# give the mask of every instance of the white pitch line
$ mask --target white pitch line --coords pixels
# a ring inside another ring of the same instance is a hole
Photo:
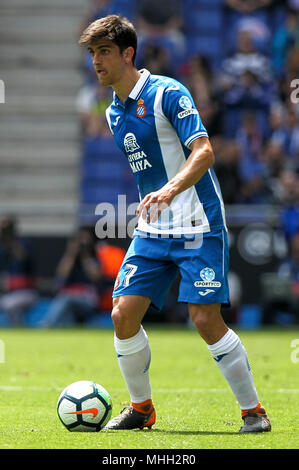
[[[168,388],[158,388],[153,390],[156,393],[227,393],[231,393],[230,389],[222,388]],[[61,392],[64,387],[49,387],[27,386],[1,385],[0,386],[0,391],[16,392],[31,391],[37,391],[39,392],[44,391],[48,392],[53,391]],[[299,393],[299,389],[292,389],[280,388],[278,389],[264,389],[263,392],[275,392],[284,394],[291,393]],[[111,393],[120,393],[126,391],[126,389],[111,389]]]

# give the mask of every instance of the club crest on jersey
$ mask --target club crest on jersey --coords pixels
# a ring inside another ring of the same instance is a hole
[[[146,108],[144,104],[144,100],[143,99],[139,99],[141,100],[138,100],[138,104],[136,110],[137,117],[141,118],[145,116],[146,112]]]
[[[133,152],[139,149],[140,147],[137,142],[136,136],[132,133],[127,133],[124,138],[124,144],[126,153],[127,152]]]

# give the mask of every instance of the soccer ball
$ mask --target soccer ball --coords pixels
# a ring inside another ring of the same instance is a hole
[[[108,392],[100,385],[94,382],[86,380],[82,380],[73,383],[67,386],[61,393],[58,399],[57,406],[57,411],[59,418],[65,427],[70,431],[78,431],[82,432],[99,431],[106,425],[111,416],[112,410],[112,401]]]

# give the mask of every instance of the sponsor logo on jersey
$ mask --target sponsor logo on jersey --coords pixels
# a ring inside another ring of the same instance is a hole
[[[199,114],[197,110],[192,108],[193,109],[190,109],[183,111],[179,113],[178,114],[178,118],[181,119],[182,119],[192,114]]]
[[[125,136],[124,141],[125,151],[128,152],[133,152],[139,149],[140,147],[137,142],[136,136],[132,133],[127,133]]]
[[[217,281],[214,281],[215,277],[215,272],[212,268],[208,267],[204,267],[200,272],[201,281],[195,281],[194,284],[195,287],[221,287],[221,282]]]
[[[180,107],[183,108],[184,111],[178,113],[178,118],[181,119],[182,119],[192,114],[198,114],[198,112],[197,110],[193,108],[193,106],[192,102],[188,96],[185,95],[180,97],[179,102]]]
[[[189,97],[184,95],[180,97],[179,102],[180,107],[184,109],[184,110],[191,109],[192,107],[192,103]]]
[[[137,117],[140,118],[144,117],[146,113],[146,108],[144,104],[144,100],[143,99],[139,99],[141,100],[138,100],[138,104],[136,110]]]
[[[135,151],[141,148],[138,144],[136,137],[133,133],[126,133],[124,140],[124,144],[126,152],[131,154],[127,156],[131,168],[134,173],[145,170],[152,167],[151,163],[148,160],[147,154],[143,150]]]

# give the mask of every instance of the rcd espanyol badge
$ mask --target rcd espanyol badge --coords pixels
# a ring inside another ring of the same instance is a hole
[[[146,112],[146,108],[144,104],[144,100],[143,99],[139,99],[141,100],[138,100],[138,104],[136,109],[136,113],[139,118],[141,118],[145,116]]]

